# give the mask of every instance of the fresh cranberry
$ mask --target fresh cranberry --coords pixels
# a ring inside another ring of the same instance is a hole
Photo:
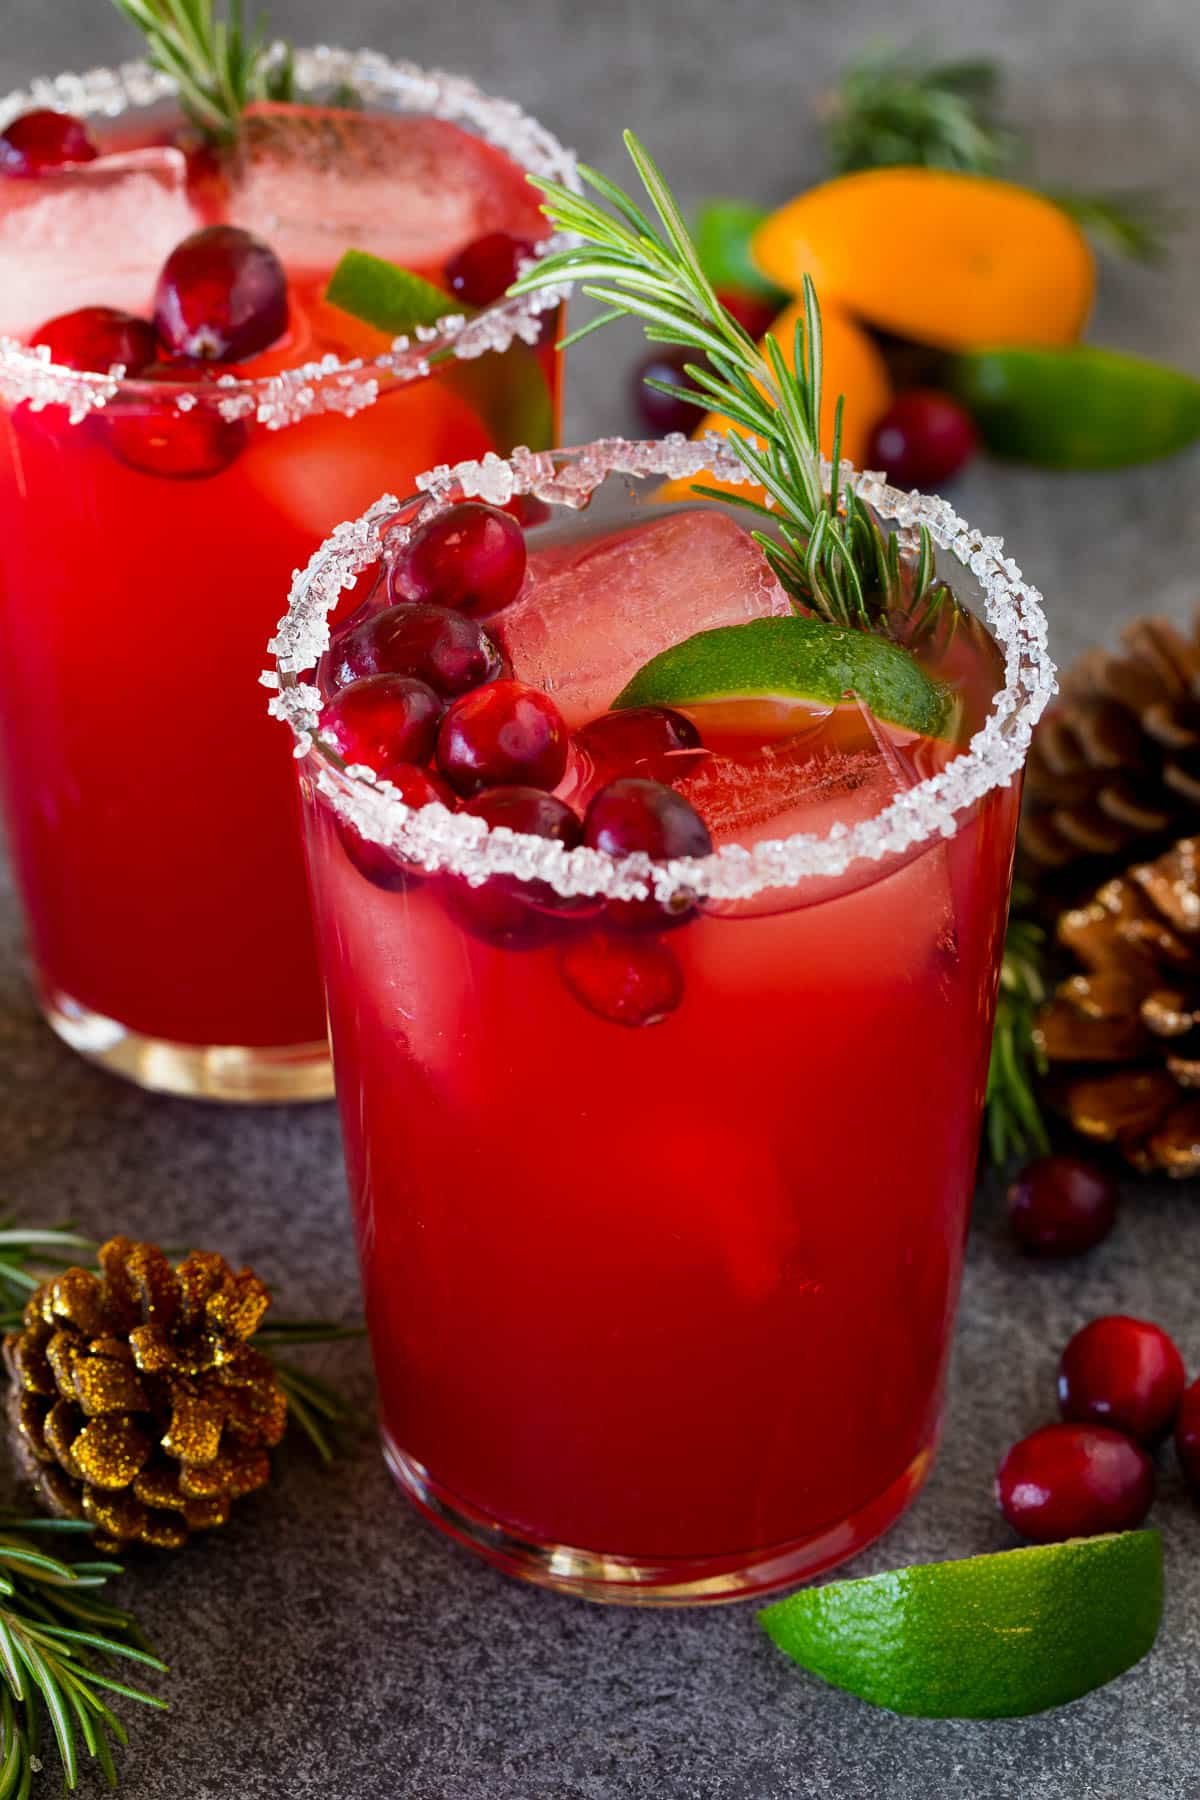
[[[99,151],[83,122],[72,115],[47,109],[39,109],[24,114],[13,120],[0,134],[0,176],[31,177],[66,166],[90,163],[98,157]]]
[[[1090,1249],[1107,1237],[1115,1223],[1119,1193],[1117,1179],[1103,1167],[1079,1157],[1056,1153],[1034,1159],[1023,1169],[1007,1191],[1008,1218],[1014,1234],[1028,1251],[1047,1257],[1070,1256]]]
[[[617,858],[641,853],[656,861],[709,854],[712,846],[707,826],[687,801],[666,785],[637,777],[621,777],[600,789],[589,804],[584,823],[584,842],[590,847]],[[693,910],[695,902],[685,894],[679,894],[665,908],[652,894],[644,900],[611,901],[607,912],[613,921],[633,926],[682,920]]]
[[[607,1022],[634,1028],[660,1023],[680,1005],[685,988],[679,963],[667,944],[657,938],[594,930],[564,946],[559,954],[560,973],[566,987],[584,1007]]]
[[[350,822],[339,818],[337,824],[339,838],[346,854],[359,873],[378,888],[390,892],[402,891],[423,874],[386,846],[364,838]],[[415,810],[437,802],[453,810],[455,802],[450,790],[436,777],[413,765],[390,764],[379,771],[380,776],[391,784],[403,802]]]
[[[451,291],[466,304],[473,307],[485,307],[503,296],[518,278],[523,263],[533,258],[536,253],[535,247],[530,241],[502,231],[496,231],[484,235],[469,244],[446,264],[446,277]]]
[[[128,377],[136,378],[155,363],[159,354],[156,332],[150,323],[135,316],[110,307],[94,306],[51,319],[32,335],[31,344],[48,347],[53,363],[62,367],[105,374],[116,365],[123,366]]]
[[[526,570],[526,548],[522,530],[515,518],[495,507],[477,502],[462,502],[438,514],[417,529],[395,563],[391,578],[392,598],[398,601],[432,602],[468,613],[494,613],[509,604],[520,590]]]
[[[516,784],[537,789],[554,789],[566,770],[569,741],[567,727],[556,705],[543,691],[514,680],[498,680],[456,699],[444,717],[437,736],[437,761],[442,772],[459,794],[472,795],[485,788]]]
[[[683,714],[666,707],[643,706],[604,714],[581,727],[574,736],[575,751],[586,760],[591,775],[607,779],[631,774],[664,784],[688,774],[707,756],[698,728]]]
[[[447,876],[444,886],[450,910],[464,927],[483,940],[511,948],[530,948],[544,941],[556,932],[555,913],[570,911],[549,883],[498,874],[475,888],[460,876]],[[505,828],[521,834],[541,837],[573,850],[581,841],[582,827],[576,814],[562,801],[542,790],[525,785],[493,789],[465,802],[461,812],[484,820],[490,828]]]
[[[1122,1315],[1100,1317],[1078,1331],[1067,1344],[1060,1362],[1058,1384],[1060,1411],[1067,1420],[1110,1426],[1146,1444],[1153,1444],[1169,1430],[1180,1404],[1186,1378],[1182,1357],[1172,1339],[1155,1324]]]
[[[959,473],[978,447],[979,435],[971,416],[954,397],[933,389],[912,389],[901,393],[874,427],[867,446],[866,465],[886,471],[890,483],[904,489],[934,487]]]
[[[125,393],[99,415],[101,429],[112,451],[127,465],[145,474],[172,479],[197,479],[218,475],[236,459],[247,442],[247,428],[243,420],[224,420],[215,407],[201,402],[181,411],[170,395],[157,402],[151,395]],[[211,380],[194,363],[163,362],[142,370],[138,380],[147,383],[195,384]]]
[[[319,727],[346,763],[365,765],[378,773],[391,764],[422,764],[432,756],[445,704],[427,683],[411,677],[382,674],[357,681],[340,690],[322,709]]]
[[[174,355],[210,361],[241,362],[265,350],[286,331],[288,320],[287,284],[282,264],[270,247],[239,227],[218,224],[193,233],[170,254],[160,275],[155,300],[155,324],[162,341]]]
[[[1002,1461],[996,1477],[996,1499],[1011,1527],[1030,1541],[1044,1543],[1135,1528],[1142,1523],[1152,1503],[1155,1485],[1153,1466],[1144,1450],[1123,1433],[1101,1426],[1062,1423],[1044,1426],[1016,1444]]]
[[[409,675],[423,680],[444,697],[454,697],[495,678],[503,666],[500,653],[486,632],[472,620],[441,606],[407,603],[384,609],[348,629],[333,643],[329,681],[335,689],[367,676],[384,673]]]
[[[1186,1388],[1181,1400],[1176,1421],[1174,1438],[1177,1455],[1185,1482],[1194,1496],[1200,1498],[1200,1379]]]
[[[727,311],[752,339],[759,340],[767,333],[774,321],[779,309],[775,304],[752,294],[731,290],[718,290],[718,299]]]
[[[690,433],[701,421],[704,412],[678,396],[694,387],[684,372],[685,364],[697,364],[700,360],[697,351],[666,346],[655,349],[636,365],[633,377],[633,401],[647,427],[657,436],[675,432]],[[666,394],[646,384],[652,381],[661,383],[676,391]]]

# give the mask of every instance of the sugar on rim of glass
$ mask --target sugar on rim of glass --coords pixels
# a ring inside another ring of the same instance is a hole
[[[608,475],[691,478],[707,470],[719,480],[748,484],[752,479],[726,442],[712,434],[696,443],[676,434],[655,443],[608,439],[574,450],[536,453],[519,448],[507,462],[496,455],[434,469],[417,480],[424,499],[405,525],[396,523],[402,502],[387,494],[360,518],[341,525],[294,579],[289,608],[269,646],[276,665],[261,678],[274,692],[269,710],[290,726],[317,788],[358,833],[429,871],[449,870],[476,886],[497,874],[548,882],[563,897],[656,898],[665,904],[683,892],[714,901],[736,902],[813,877],[836,877],[858,860],[878,860],[954,834],[960,816],[993,789],[1009,784],[1025,760],[1034,726],[1057,687],[1040,596],[1005,552],[1002,539],[976,532],[942,499],[890,488],[881,475],[840,466],[840,487],[849,479],[865,502],[907,534],[925,524],[936,544],[972,571],[982,590],[985,616],[1005,657],[1005,685],[966,751],[939,772],[895,797],[873,818],[851,825],[835,824],[823,835],[801,833],[748,846],[724,844],[706,856],[655,863],[641,854],[620,859],[585,847],[574,849],[449,811],[437,802],[419,809],[408,808],[391,785],[363,767],[344,767],[317,734],[322,693],[300,677],[315,669],[330,643],[329,619],[342,594],[368,566],[400,548],[418,525],[463,497],[503,504],[522,494],[565,508],[581,508]]]
[[[452,312],[435,325],[395,339],[389,351],[374,359],[339,359],[333,354],[274,376],[245,379],[226,374],[215,385],[226,392],[209,400],[226,420],[251,419],[277,430],[325,411],[351,416],[375,402],[383,388],[426,378],[433,352],[446,352],[463,361],[506,350],[515,342],[538,343],[544,314],[556,308],[572,291],[566,283],[491,304],[471,319]],[[301,94],[349,84],[370,100],[467,126],[526,170],[581,192],[574,154],[514,102],[486,94],[469,79],[367,51],[352,52],[324,45],[294,51],[295,82]],[[84,117],[112,117],[175,95],[174,82],[142,60],[110,68],[40,79],[0,99],[0,127],[23,111],[46,106]],[[123,369],[98,374],[53,365],[48,350],[0,335],[0,401],[30,404],[34,410],[60,405],[77,425],[121,392]],[[574,244],[574,237],[556,233],[536,248],[539,259]],[[190,393],[195,404],[195,389],[166,382],[154,384],[158,401]],[[285,48],[277,43],[270,54],[278,59]]]

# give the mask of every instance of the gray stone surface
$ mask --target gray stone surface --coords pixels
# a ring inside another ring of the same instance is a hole
[[[748,1609],[653,1615],[594,1609],[521,1589],[444,1546],[397,1502],[370,1440],[332,1475],[293,1454],[284,1481],[220,1538],[130,1576],[128,1589],[172,1663],[170,1718],[137,1717],[123,1783],[132,1800],[658,1800],[1189,1800],[1199,1789],[1200,1523],[1167,1470],[1158,1511],[1170,1561],[1168,1622],[1151,1660],[1111,1687],[1057,1715],[1002,1724],[914,1723],[872,1711],[795,1673],[757,1632]],[[1186,206],[1200,187],[1196,0],[926,0],[845,0],[837,9],[804,0],[523,1],[518,7],[463,0],[399,9],[392,0],[343,0],[335,16],[318,0],[281,1],[276,16],[298,38],[338,37],[461,68],[527,104],[590,157],[613,169],[618,126],[643,132],[688,198],[719,190],[781,198],[820,168],[811,108],[845,54],[874,33],[929,32],[955,51],[994,50],[1011,64],[1013,110],[1032,130],[1040,170],[1060,181],[1161,184]],[[146,1099],[77,1063],[39,1027],[23,980],[18,922],[10,900],[0,910],[0,1144],[6,1203],[23,1216],[209,1243],[257,1263],[280,1283],[289,1309],[354,1310],[356,1287],[333,1111],[225,1113]],[[1160,1319],[1200,1364],[1194,1191],[1133,1191],[1114,1239],[1078,1267],[1031,1267],[1008,1246],[995,1191],[984,1189],[975,1218],[944,1451],[929,1488],[908,1517],[856,1570],[1001,1547],[1010,1541],[989,1500],[992,1468],[1008,1442],[1050,1414],[1055,1348],[1088,1315],[1116,1307]],[[1088,479],[979,468],[959,494],[968,517],[1004,532],[1046,596],[1063,656],[1151,602],[1183,613],[1196,594],[1200,530],[1195,455],[1164,468]],[[1193,206],[1166,274],[1106,268],[1097,335],[1199,369],[1200,224]],[[117,59],[130,42],[102,0],[5,0],[0,87],[42,71]],[[622,427],[625,348],[615,336],[587,345],[572,368],[571,435]],[[327,1370],[369,1402],[367,1354],[356,1346],[322,1356]]]

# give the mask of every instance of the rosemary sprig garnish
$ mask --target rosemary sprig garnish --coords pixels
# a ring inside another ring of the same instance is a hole
[[[1037,1012],[1047,995],[1043,970],[1045,934],[1042,928],[1016,910],[1010,920],[1002,963],[996,1021],[986,1095],[986,1129],[990,1159],[999,1167],[1014,1156],[1049,1150],[1049,1137],[1036,1095],[1036,1079],[1045,1072],[1045,1062],[1035,1042],[1033,1027]],[[1014,909],[1025,904],[1028,898],[1018,889],[1014,894]]]
[[[42,1767],[41,1750],[48,1722],[67,1790],[75,1790],[84,1754],[97,1761],[110,1787],[118,1781],[112,1745],[126,1745],[127,1731],[105,1696],[115,1695],[163,1710],[166,1701],[117,1678],[111,1667],[119,1658],[163,1674],[168,1666],[150,1651],[133,1617],[97,1596],[97,1591],[122,1571],[120,1564],[91,1557],[69,1563],[43,1548],[47,1535],[64,1541],[92,1532],[88,1521],[0,1516],[0,1800],[28,1800],[34,1774]]]
[[[624,141],[658,220],[657,226],[628,194],[595,170],[581,166],[579,175],[611,210],[548,180],[533,180],[548,200],[543,209],[556,228],[582,239],[579,245],[546,259],[511,290],[519,294],[569,278],[607,309],[566,340],[569,345],[625,314],[641,318],[649,341],[687,348],[707,360],[685,365],[692,388],[681,396],[703,412],[718,411],[734,422],[728,443],[768,497],[765,505],[745,494],[696,490],[755,511],[775,528],[753,534],[792,600],[833,624],[877,629],[901,606],[921,607],[935,578],[932,542],[923,526],[913,567],[902,568],[898,539],[887,535],[848,483],[840,489],[841,399],[836,407],[830,491],[826,493],[820,453],[822,350],[820,311],[813,283],[805,278],[803,318],[795,327],[791,363],[772,334],[760,349],[721,303],[703,270],[678,205],[659,170],[631,132]]]
[[[252,101],[263,99],[291,99],[293,90],[291,51],[276,57],[260,23],[250,30],[245,26],[242,0],[228,0],[226,17],[218,17],[215,0],[112,0],[122,14],[145,35],[150,62],[177,84],[183,110],[204,133],[223,143],[235,138],[243,112]]]
[[[989,59],[933,62],[919,50],[877,46],[848,66],[828,108],[827,142],[835,175],[884,166],[913,165],[990,176],[1014,175],[1027,152],[1023,135],[1000,118],[1001,70]],[[1047,188],[1044,195],[1072,217],[1102,250],[1145,263],[1161,263],[1177,216],[1155,191],[1145,190],[1094,192]]]

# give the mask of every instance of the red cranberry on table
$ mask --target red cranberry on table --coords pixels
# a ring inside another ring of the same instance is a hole
[[[1195,1497],[1200,1498],[1200,1379],[1185,1389],[1180,1402],[1175,1426],[1174,1439],[1177,1456],[1185,1482]]]
[[[181,411],[170,394],[158,401],[150,394],[124,394],[98,415],[98,423],[111,450],[124,464],[144,474],[171,479],[202,479],[220,474],[234,462],[247,442],[247,428],[243,420],[225,420],[214,405],[201,402]],[[197,365],[185,362],[162,362],[141,371],[137,380],[150,384],[196,384],[211,379]]]
[[[1144,1450],[1125,1434],[1106,1427],[1062,1422],[1043,1427],[1017,1443],[1003,1459],[996,1477],[996,1499],[1008,1523],[1022,1536],[1037,1544],[1136,1528],[1144,1521],[1153,1500],[1155,1487],[1153,1465]]]
[[[607,1022],[635,1029],[661,1022],[679,1006],[685,989],[681,967],[669,946],[657,938],[595,929],[565,945],[558,956],[561,977],[569,992],[590,1011]]]
[[[584,819],[584,841],[589,847],[618,858],[640,853],[656,861],[706,855],[712,850],[711,837],[702,819],[685,799],[666,785],[637,777],[621,777],[601,788],[591,800]],[[643,900],[610,901],[607,914],[614,922],[632,925],[662,924],[687,917],[695,904],[682,894],[665,908],[652,895]]]
[[[136,378],[157,361],[159,349],[156,331],[148,321],[111,307],[93,306],[51,319],[32,335],[30,344],[48,347],[53,364],[77,370],[107,374],[113,366],[121,365],[129,378]]]
[[[270,247],[240,227],[218,224],[193,233],[172,251],[161,272],[156,293],[154,315],[159,336],[173,355],[209,361],[240,362],[261,353],[285,333],[288,322],[287,282],[281,262]]]
[[[554,789],[566,770],[569,746],[569,732],[555,703],[541,690],[508,678],[482,686],[456,700],[444,717],[437,736],[437,761],[442,772],[459,794],[472,795],[485,788],[516,784],[537,789]]]
[[[396,601],[433,602],[466,613],[492,613],[508,605],[518,594],[525,576],[527,556],[523,532],[515,517],[493,506],[477,502],[462,502],[440,513],[418,528],[399,556],[391,572],[391,596]]]
[[[693,388],[693,384],[683,371],[687,363],[698,364],[702,359],[699,352],[681,347],[663,346],[653,350],[638,363],[633,374],[633,401],[647,427],[657,436],[677,432],[688,434],[698,426],[704,415],[703,410],[677,396]],[[646,384],[651,381],[664,384],[677,391],[667,394]]]
[[[10,122],[0,134],[0,176],[33,177],[67,166],[92,162],[98,157],[99,151],[85,124],[73,115],[47,109],[37,109],[21,115]]]
[[[576,752],[587,760],[595,772],[607,777],[635,775],[665,784],[689,774],[706,756],[698,728],[683,714],[667,707],[642,706],[604,714],[580,727],[574,738]]]
[[[960,402],[948,394],[932,389],[914,389],[901,392],[872,430],[866,453],[866,466],[885,471],[892,485],[906,489],[935,487],[960,472],[978,447],[979,434],[972,418]]]
[[[511,948],[532,948],[555,936],[560,928],[554,914],[571,910],[548,882],[522,880],[512,875],[496,875],[474,888],[462,876],[446,876],[443,889],[451,912],[471,933],[485,941]],[[571,850],[581,842],[582,828],[576,813],[562,801],[541,789],[519,785],[495,788],[467,800],[460,810],[464,814],[482,819],[492,828],[502,827],[518,833],[545,838]]]
[[[327,679],[334,690],[367,676],[384,673],[409,675],[423,680],[443,697],[454,697],[496,678],[503,665],[498,649],[484,629],[473,620],[441,606],[405,602],[378,612],[343,632],[332,645]]]
[[[1026,1249],[1035,1254],[1050,1257],[1075,1255],[1091,1248],[1108,1236],[1116,1219],[1119,1189],[1115,1176],[1098,1164],[1068,1154],[1049,1154],[1030,1161],[1008,1189],[1008,1216],[1012,1231]]]
[[[501,231],[484,234],[469,244],[446,264],[446,278],[451,291],[469,307],[484,307],[501,298],[518,278],[522,264],[535,257],[536,248],[529,240]]]
[[[378,773],[394,764],[423,764],[432,756],[445,703],[427,683],[412,677],[380,674],[357,681],[340,690],[323,708],[319,720],[321,733],[330,740],[345,763],[365,765]]]
[[[339,818],[337,824],[339,838],[350,861],[367,880],[384,891],[399,892],[421,877],[424,871],[409,865],[392,850],[362,836],[352,824]],[[377,772],[392,785],[401,800],[414,810],[438,802],[453,810],[455,802],[451,792],[437,777],[414,765],[400,763],[386,766]]]
[[[1171,1338],[1155,1324],[1122,1315],[1110,1315],[1094,1320],[1077,1332],[1066,1346],[1060,1362],[1058,1382],[1060,1409],[1065,1419],[1110,1426],[1149,1446],[1166,1434],[1176,1416],[1186,1381],[1183,1359]]]

